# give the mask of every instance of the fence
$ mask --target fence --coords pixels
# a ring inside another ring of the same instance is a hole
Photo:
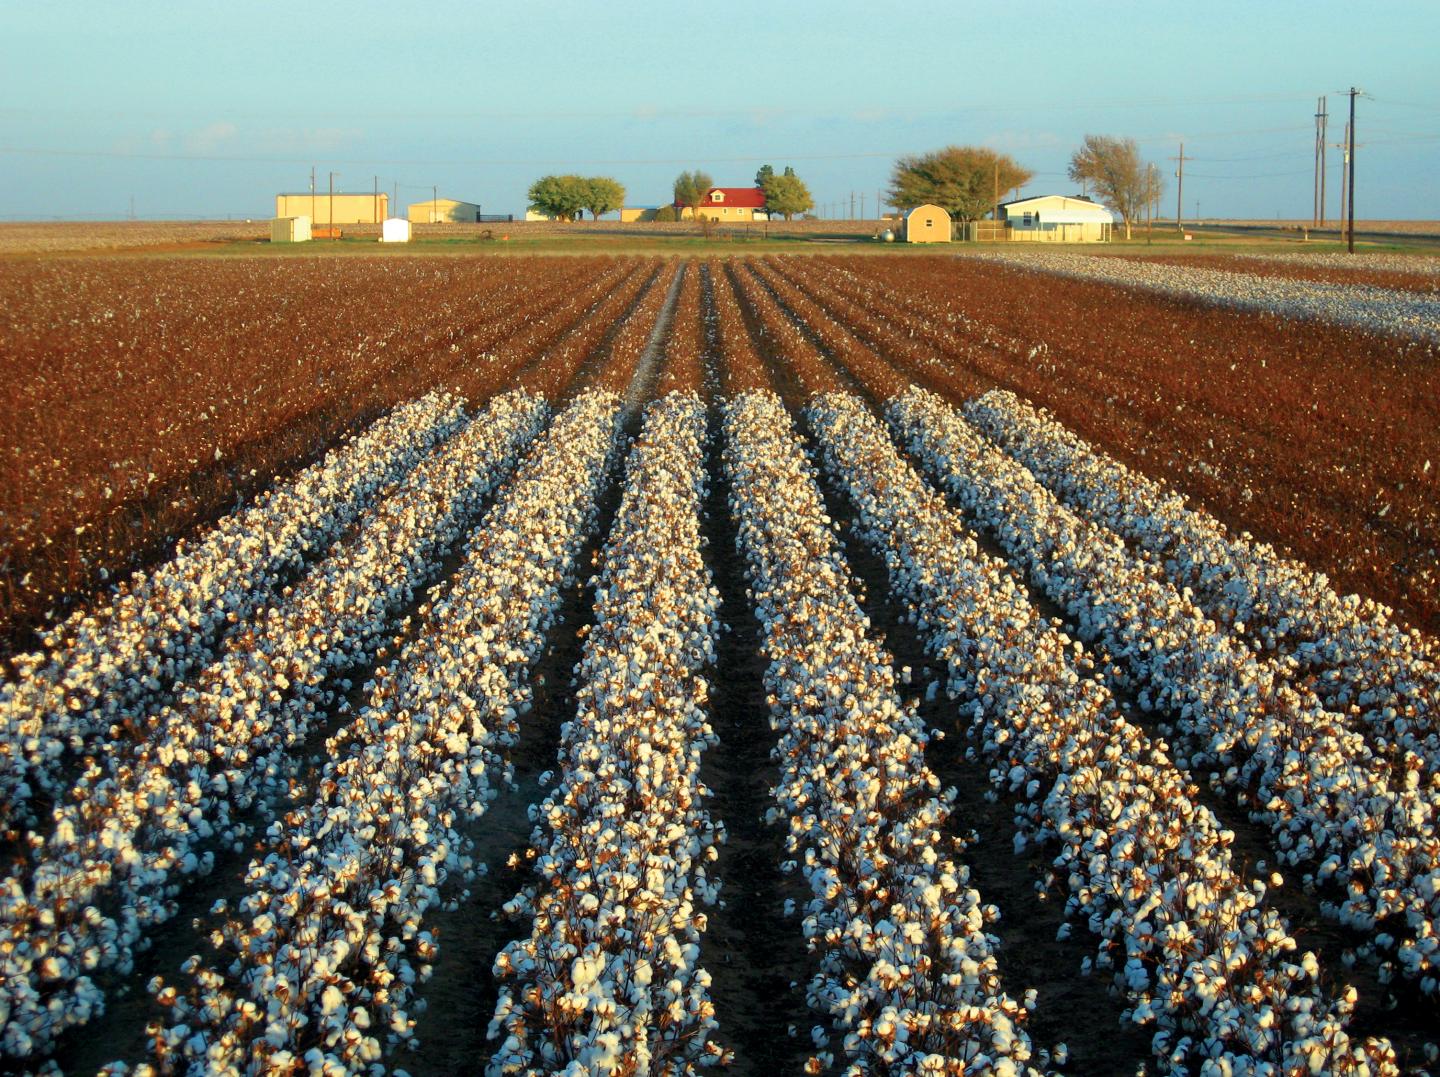
[[[970,242],[1050,242],[1058,243],[1105,242],[1111,238],[1112,225],[1098,222],[1086,223],[1056,223],[1034,228],[1013,227],[1004,221],[983,220],[970,222],[957,227],[960,239]]]

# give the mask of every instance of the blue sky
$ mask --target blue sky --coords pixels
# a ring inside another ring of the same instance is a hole
[[[341,3],[81,3],[0,1],[0,167],[6,179],[0,217],[125,217],[176,217],[269,216],[275,191],[307,189],[312,163],[324,190],[329,170],[338,171],[337,190],[398,189],[401,204],[428,198],[431,186],[495,212],[523,212],[528,183],[550,170],[612,175],[627,186],[631,204],[662,204],[678,170],[700,166],[722,184],[748,184],[760,163],[793,164],[821,204],[872,209],[897,155],[972,142],[1006,150],[1037,174],[1024,193],[1070,192],[1065,162],[1085,132],[1136,137],[1145,156],[1169,171],[1181,137],[1188,156],[1184,214],[1308,218],[1311,212],[1315,97],[1328,92],[1332,142],[1341,138],[1345,100],[1337,91],[1355,83],[1374,96],[1359,102],[1359,216],[1440,219],[1440,2],[1108,3],[785,3],[730,0],[705,5],[454,3],[415,10],[351,0]],[[1331,151],[1330,207],[1335,212],[1340,156]]]

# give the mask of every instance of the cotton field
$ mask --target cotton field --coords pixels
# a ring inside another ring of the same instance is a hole
[[[146,523],[114,557],[142,567],[79,585],[32,631],[16,615],[0,698],[0,1053],[5,1071],[128,1074],[988,1074],[1440,1074],[1440,645],[1432,592],[1439,444],[1413,396],[1434,383],[1428,294],[1397,266],[1186,267],[1044,257],[1045,273],[956,258],[515,259],[474,275],[490,291],[457,333],[405,345],[405,373],[383,360],[316,451],[249,450],[266,474],[224,473],[222,495]],[[299,385],[254,379],[206,420],[228,431],[260,392],[272,418]],[[1141,350],[1160,312],[1176,343],[1152,364]],[[1026,317],[1047,287],[1067,320]],[[466,271],[444,272],[446,301],[463,305]],[[1103,300],[1111,321],[1088,326],[1077,313]],[[235,317],[236,298],[206,297],[206,310]]]

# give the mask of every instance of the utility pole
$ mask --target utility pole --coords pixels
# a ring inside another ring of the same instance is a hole
[[[1323,95],[1318,98],[1315,117],[1316,122],[1314,211],[1312,223],[1315,228],[1323,228],[1325,221],[1325,186],[1326,136],[1328,120],[1327,98]]]
[[[377,224],[381,222],[378,199],[378,176],[373,176],[374,188],[374,192],[372,206],[372,216]]]
[[[430,223],[437,223],[438,207],[438,185],[432,185],[432,203],[430,215]]]
[[[862,191],[860,194],[860,213],[861,219],[866,219],[865,202],[866,194]]]
[[[1178,161],[1176,174],[1177,178],[1177,231],[1183,232],[1183,168],[1186,157],[1184,153],[1183,140],[1179,145],[1179,154],[1177,158],[1171,158]]]
[[[334,178],[338,173],[331,171],[329,174],[329,191],[328,226],[331,230],[331,236],[332,242],[336,237],[334,230],[335,226],[333,210],[334,187],[333,182]]]
[[[1355,182],[1355,123],[1355,106],[1356,98],[1362,91],[1353,86],[1348,91],[1350,99],[1350,116],[1347,128],[1347,149],[1346,156],[1348,167],[1347,247],[1350,254],[1354,254]]]
[[[852,220],[856,219],[855,214],[856,195],[853,189],[850,193],[850,219]]]
[[[316,171],[314,166],[312,165],[310,180],[311,206],[311,226],[314,227],[316,223],[316,219],[315,215],[316,209],[315,203],[316,197]]]

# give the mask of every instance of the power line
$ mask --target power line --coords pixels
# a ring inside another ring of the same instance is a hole
[[[910,103],[854,103],[841,108],[774,107],[767,105],[733,106],[725,108],[692,107],[579,110],[441,110],[426,108],[421,112],[426,119],[457,120],[515,121],[624,119],[648,122],[659,119],[692,119],[750,117],[817,119],[876,115],[881,120],[892,117],[943,116],[974,112],[1033,112],[1146,108],[1166,108],[1283,103],[1307,99],[1295,94],[1278,93],[1159,99],[1147,97],[1041,102],[948,102],[944,104]],[[155,111],[46,108],[0,108],[0,114],[24,117],[78,115],[91,119],[107,116],[132,120],[139,118],[172,118],[184,112],[176,110]],[[362,111],[310,111],[297,118],[302,121],[350,118],[414,121],[416,110],[393,112]],[[229,119],[274,118],[274,111],[230,111],[226,113]]]

